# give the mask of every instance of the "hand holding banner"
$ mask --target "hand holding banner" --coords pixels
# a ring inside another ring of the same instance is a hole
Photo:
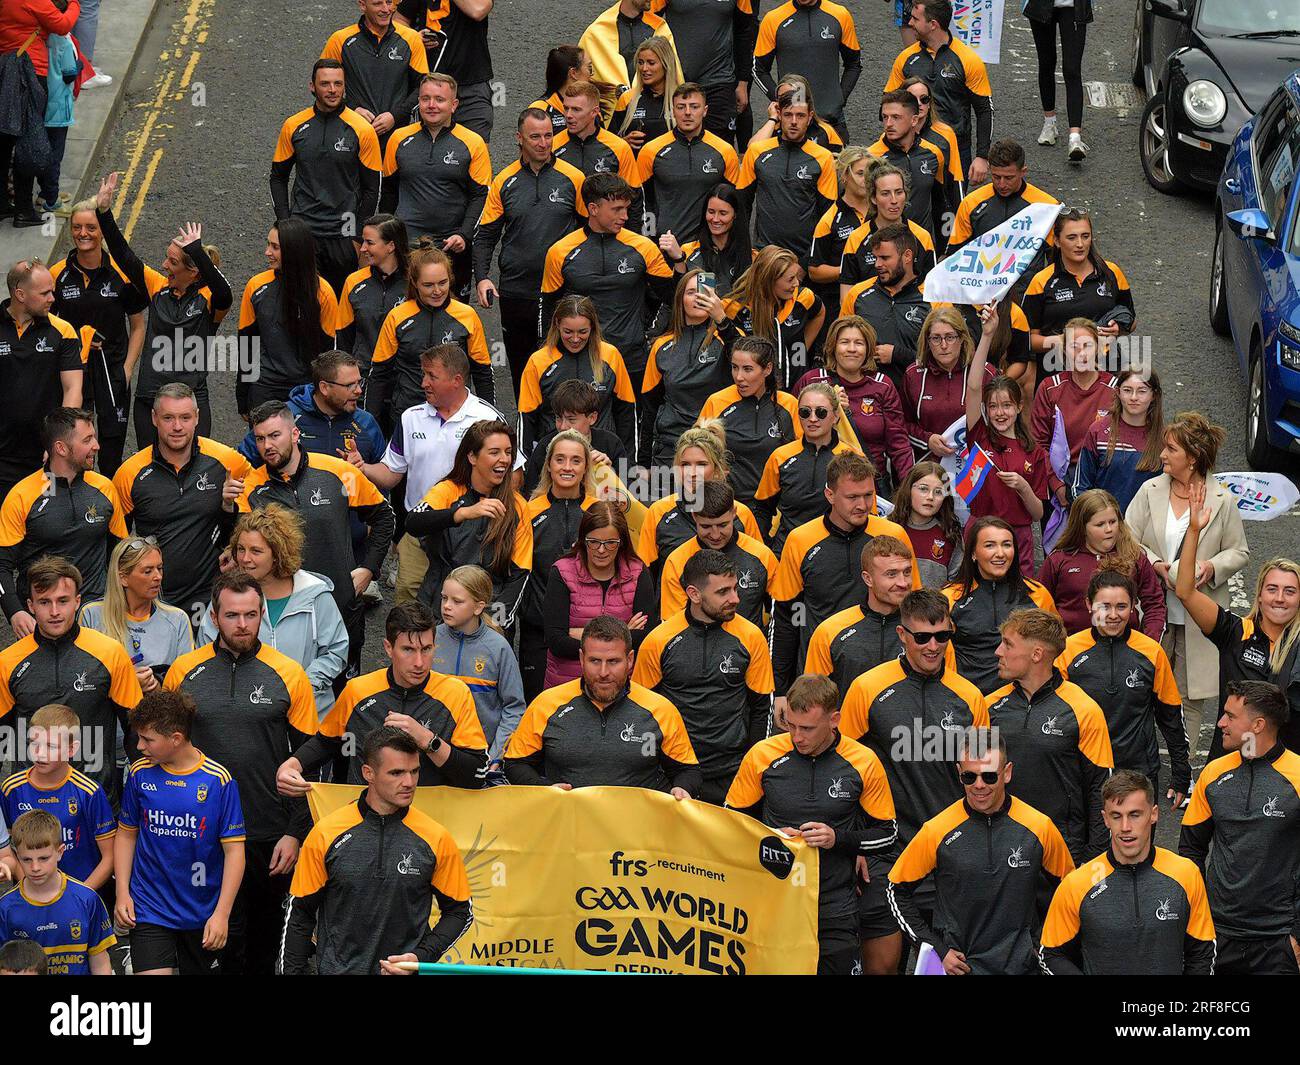
[[[923,286],[926,299],[932,303],[981,304],[997,301],[1003,297],[1033,262],[1046,240],[1055,219],[1062,209],[1062,205],[1034,203],[990,231],[972,239],[958,251],[938,263],[926,276]]]

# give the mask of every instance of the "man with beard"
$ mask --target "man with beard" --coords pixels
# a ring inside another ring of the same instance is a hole
[[[918,242],[909,229],[900,223],[883,227],[871,234],[867,242],[875,257],[877,275],[852,287],[842,301],[840,315],[857,315],[865,319],[875,331],[877,342],[875,353],[877,363],[901,395],[903,378],[908,365],[914,362],[921,329],[932,307],[925,300],[915,266],[919,252]]]
[[[183,610],[196,628],[209,599],[212,581],[219,571],[220,552],[236,520],[235,503],[252,468],[238,451],[198,434],[199,408],[193,390],[185,383],[175,382],[161,386],[153,401],[152,422],[156,432],[156,443],[137,452],[119,468],[113,482],[121,499],[124,514],[138,536],[155,538],[164,558],[162,597],[166,602]]]
[[[736,573],[740,615],[758,627],[764,625],[763,617],[770,603],[768,588],[778,569],[777,558],[767,546],[738,530],[734,493],[728,483],[720,481],[705,481],[700,489],[698,506],[688,511],[697,535],[674,550],[665,561],[661,578],[660,614],[665,620],[688,606],[686,568],[697,553],[707,549],[720,553],[732,563]]]
[[[357,674],[364,635],[364,613],[361,596],[380,569],[393,535],[394,519],[390,504],[364,475],[343,459],[304,450],[291,408],[273,399],[254,410],[250,417],[257,447],[265,465],[249,474],[236,505],[242,513],[277,502],[299,513],[304,523],[305,540],[302,567],[326,577],[333,583],[333,595],[349,630],[349,677]],[[354,514],[367,528],[364,563],[354,568],[350,516]]]
[[[746,750],[767,737],[771,703],[772,679],[770,657],[763,632],[752,622],[737,614],[739,599],[736,564],[720,551],[704,549],[690,556],[680,575],[688,602],[684,610],[671,614],[647,636],[638,652],[633,680],[667,698],[681,713],[705,778],[698,798],[721,806]]]
[[[357,267],[362,221],[377,213],[380,190],[382,162],[377,135],[368,121],[344,105],[345,79],[343,64],[337,59],[321,58],[314,63],[310,88],[315,104],[289,117],[281,128],[269,177],[276,219],[299,217],[308,223],[316,242],[316,255],[319,272],[337,294]],[[291,201],[288,180],[296,167],[296,176]]]
[[[0,604],[19,638],[31,634],[35,622],[21,607],[27,591],[23,573],[31,562],[44,554],[67,558],[82,573],[83,595],[89,600],[103,597],[109,555],[120,539],[127,537],[121,501],[112,483],[93,469],[99,448],[91,413],[77,408],[59,408],[45,418],[43,433],[48,458],[46,466],[17,483],[0,506]]]
[[[564,791],[586,786],[630,786],[670,792],[678,801],[699,795],[702,783],[698,762],[680,712],[666,699],[632,680],[634,657],[631,634],[624,622],[603,614],[584,626],[580,652],[582,677],[544,692],[528,707],[505,752],[504,769],[511,784],[552,786]]]
[[[880,117],[883,127],[882,137],[869,147],[871,154],[897,167],[910,177],[906,217],[930,232],[937,248],[946,244],[945,222],[949,213],[956,208],[948,181],[948,165],[941,147],[922,138],[919,119],[919,104],[911,93],[900,90],[883,95],[880,108]]]
[[[164,689],[189,694],[198,707],[190,740],[206,755],[224,766],[237,782],[246,823],[245,873],[231,913],[229,941],[222,955],[222,972],[229,974],[269,974],[273,971],[280,910],[289,887],[288,877],[312,823],[305,799],[282,799],[276,789],[276,774],[281,762],[317,732],[318,718],[311,682],[299,664],[258,639],[265,599],[259,582],[238,570],[220,575],[213,584],[211,613],[218,632],[213,642],[177,659],[164,680]]]

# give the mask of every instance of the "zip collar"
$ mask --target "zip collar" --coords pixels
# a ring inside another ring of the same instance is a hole
[[[1058,669],[1053,667],[1052,674],[1045,683],[1030,696],[1021,685],[1020,681],[1016,680],[1012,682],[1013,687],[1026,701],[1030,706],[1053,695],[1065,680]]]
[[[1132,870],[1135,875],[1144,868],[1152,867],[1157,849],[1153,834],[1148,853],[1144,859],[1135,863],[1124,863],[1119,861],[1114,852],[1113,845],[1107,848],[1106,856],[1113,869],[1117,870],[1126,868]]]
[[[243,654],[236,655],[222,644],[219,635],[213,641],[214,657],[218,657],[233,665],[239,665],[257,658],[262,646],[260,639],[256,640],[251,650]]]
[[[64,646],[73,644],[79,635],[81,627],[78,622],[74,622],[70,629],[59,637],[50,637],[45,635],[38,626],[33,631],[32,635],[38,646],[60,649]]]
[[[1008,791],[1004,796],[1003,804],[997,809],[989,813],[978,811],[971,807],[967,799],[963,797],[962,804],[967,814],[972,818],[989,818],[1002,817],[1007,815],[1012,803],[1012,795]]]
[[[631,681],[627,682],[611,702],[602,708],[598,704],[595,698],[586,685],[585,678],[580,680],[581,693],[598,713],[605,714],[620,705],[630,694]]]
[[[404,821],[410,807],[401,807],[392,814],[384,815],[373,809],[366,800],[370,788],[365,788],[355,801],[363,820],[383,824],[392,819]]]
[[[427,680],[422,684],[411,687],[405,687],[397,683],[391,665],[386,669],[386,677],[390,689],[401,694],[404,697],[416,695],[424,691]]]

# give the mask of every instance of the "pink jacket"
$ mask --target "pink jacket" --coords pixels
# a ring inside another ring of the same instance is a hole
[[[581,628],[597,616],[610,615],[625,622],[630,621],[634,613],[634,601],[638,580],[644,567],[640,560],[633,558],[620,559],[607,591],[592,577],[580,559],[569,554],[554,564],[551,580],[561,579],[568,589],[570,597],[569,628]],[[578,678],[582,674],[579,660],[558,658],[548,650],[545,686],[550,688]]]

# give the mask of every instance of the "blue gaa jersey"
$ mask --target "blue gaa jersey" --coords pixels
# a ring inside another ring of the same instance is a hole
[[[198,766],[185,773],[171,773],[145,758],[131,765],[123,794],[119,829],[138,833],[129,888],[137,921],[177,930],[202,929],[214,910],[221,888],[224,865],[223,842],[245,840],[244,819],[237,786],[226,768],[203,755]]]
[[[44,949],[50,975],[90,975],[89,958],[112,947],[116,941],[105,905],[96,892],[77,880],[60,872],[61,885],[58,896],[48,903],[31,902],[24,893],[21,885],[0,898],[0,940],[28,939],[37,943]]]
[[[61,870],[77,880],[85,881],[100,862],[99,840],[113,837],[116,830],[116,820],[107,797],[99,784],[70,766],[63,782],[50,789],[42,789],[30,781],[30,769],[13,774],[0,785],[0,797],[5,819],[12,824],[22,813],[38,810],[53,814],[61,822],[66,850],[59,864]]]

